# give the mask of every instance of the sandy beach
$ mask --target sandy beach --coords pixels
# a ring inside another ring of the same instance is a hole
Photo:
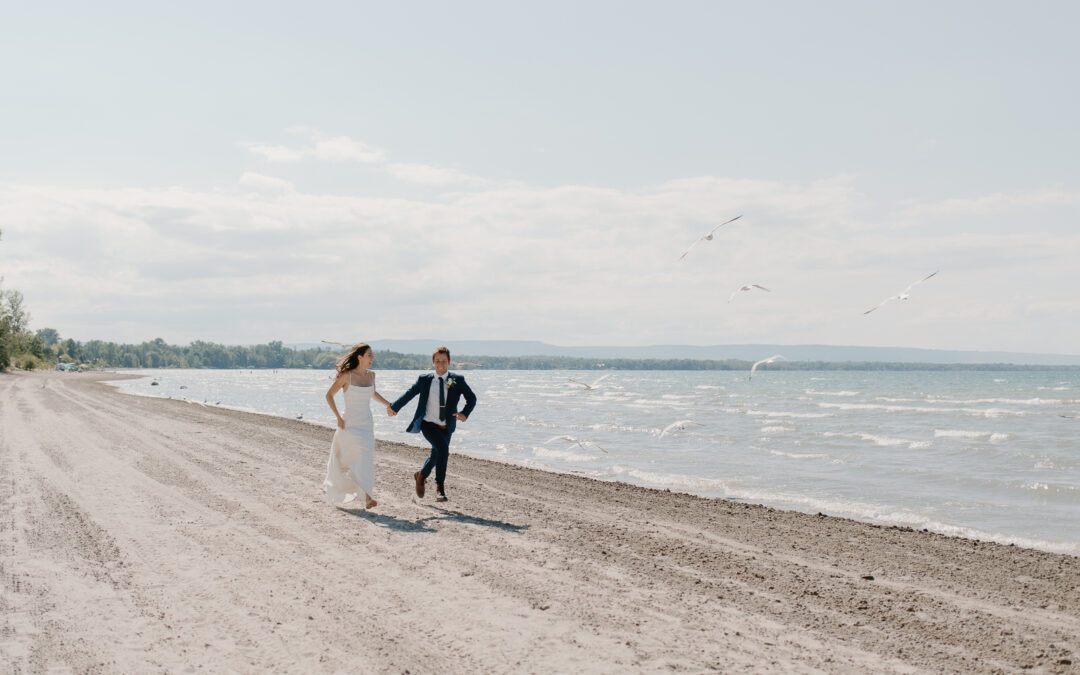
[[[379,442],[376,459],[376,510],[343,511],[326,504],[320,488],[332,431],[307,423],[180,402],[123,395],[98,382],[115,374],[0,373],[0,668],[5,672],[395,672],[399,673],[732,672],[1080,672],[1080,558],[1031,550],[543,472],[452,454],[446,504],[415,497],[411,476],[427,453],[418,448]]]

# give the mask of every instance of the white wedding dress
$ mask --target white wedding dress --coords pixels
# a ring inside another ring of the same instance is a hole
[[[373,458],[375,445],[373,417],[370,406],[374,385],[363,386],[353,383],[354,374],[350,374],[350,383],[344,390],[345,412],[345,429],[337,429],[333,438],[326,476],[323,485],[328,499],[336,506],[341,506],[360,498],[365,494],[373,496],[374,476]]]

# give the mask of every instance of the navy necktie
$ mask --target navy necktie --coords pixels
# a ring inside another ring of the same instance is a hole
[[[443,385],[443,377],[438,377],[439,383],[439,419],[444,422],[446,418],[445,409],[445,395]]]

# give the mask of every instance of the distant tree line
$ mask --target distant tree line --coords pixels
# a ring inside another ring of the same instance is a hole
[[[32,335],[29,342],[40,347],[41,361],[52,365],[63,362],[101,368],[179,368],[258,369],[294,368],[331,369],[343,350],[336,347],[293,349],[278,341],[253,346],[225,345],[197,340],[186,346],[170,345],[160,338],[138,344],[120,344],[98,340],[81,343],[71,339],[62,340],[55,329],[45,328]],[[711,360],[675,359],[603,359],[554,356],[523,356],[505,357],[454,355],[453,369],[528,370],[602,370],[748,371],[753,362],[737,359]],[[1007,364],[946,364],[875,362],[777,361],[766,366],[769,371],[993,371],[1080,370],[1080,366],[1042,366]],[[376,349],[373,368],[389,370],[426,370],[431,368],[431,354],[406,354]]]

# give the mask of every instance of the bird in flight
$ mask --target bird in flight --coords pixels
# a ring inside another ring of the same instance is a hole
[[[596,380],[591,384],[579,381],[572,378],[568,378],[569,381],[584,386],[586,390],[592,390],[598,388],[599,383],[610,375],[610,373],[602,376]]]
[[[752,366],[748,380],[752,379],[753,374],[760,365],[773,363],[775,361],[779,359],[784,360],[788,360],[785,356],[779,355],[774,355],[774,356],[755,362]]]
[[[874,307],[864,312],[864,314],[869,314],[892,300],[908,300],[911,289],[915,286],[931,278],[939,272],[935,271],[927,276],[910,284],[902,292],[897,295],[888,297],[884,300]]]
[[[691,426],[701,427],[705,425],[690,420],[679,420],[668,425],[662,430],[658,438],[662,438],[671,431],[684,429]]]
[[[679,258],[680,261],[685,258],[692,248],[702,241],[712,241],[714,234],[719,228],[736,220],[742,217],[741,213],[740,215],[735,217],[716,226],[706,234],[702,236],[692,244],[690,246]]]
[[[566,442],[572,445],[576,445],[588,451],[589,447],[595,447],[605,453],[608,453],[605,449],[590,440],[582,440],[566,435],[561,435],[559,436],[555,436],[547,440],[543,445],[546,446],[554,441],[559,440]]]
[[[750,291],[756,288],[767,292],[771,292],[770,289],[764,287],[758,284],[747,284],[741,286],[731,293],[728,302],[730,303],[736,296],[740,291]]]

